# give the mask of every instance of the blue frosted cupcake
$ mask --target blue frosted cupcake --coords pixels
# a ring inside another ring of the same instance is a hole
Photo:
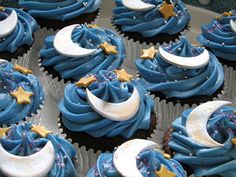
[[[80,146],[85,145],[87,149],[91,148],[95,150],[110,150],[129,139],[136,138],[147,138],[153,131],[156,125],[156,118],[154,112],[154,103],[152,98],[147,94],[146,90],[123,69],[122,70],[108,71],[103,70],[94,75],[88,75],[75,84],[68,84],[64,91],[64,96],[57,106],[60,112],[60,123],[64,133],[74,142],[78,142]]]
[[[33,75],[31,70],[20,66],[16,64],[15,65],[7,61],[1,60],[0,67],[0,89],[1,93],[0,100],[0,125],[7,124],[13,124],[18,122],[22,120],[28,116],[32,116],[33,114],[37,114],[37,111],[40,110],[44,100],[44,94],[43,89],[40,83],[37,78]]]
[[[102,153],[98,158],[96,163],[90,170],[87,175],[87,177],[101,177],[105,176],[114,177],[135,176],[136,177],[140,176],[151,177],[157,176],[159,177],[163,176],[174,177],[186,177],[186,173],[180,164],[176,160],[168,158],[165,153],[164,157],[156,143],[147,140],[137,139],[133,139],[122,144],[112,153]]]
[[[198,104],[205,101],[213,99],[213,97],[217,97],[219,93],[223,90],[224,75],[222,66],[214,55],[203,48],[197,47],[191,45],[186,37],[182,37],[180,41],[176,43],[172,43],[163,45],[159,47],[159,51],[152,47],[148,49],[144,49],[141,58],[136,60],[136,65],[139,72],[141,78],[139,82],[148,90],[153,92],[159,97],[171,102],[178,103],[186,103],[190,105],[194,103]]]
[[[5,161],[0,166],[0,176],[4,177],[7,176],[11,176],[15,177],[22,176],[35,176],[56,177],[54,176],[63,177],[78,177],[74,164],[76,156],[76,151],[74,147],[68,142],[59,136],[54,134],[50,131],[46,129],[42,126],[29,124],[25,124],[23,125],[18,125],[6,128],[0,128],[1,135],[0,140],[0,147],[1,159]]]

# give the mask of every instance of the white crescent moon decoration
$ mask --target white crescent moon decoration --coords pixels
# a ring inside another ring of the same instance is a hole
[[[233,32],[236,33],[236,22],[231,19],[230,22],[230,26]]]
[[[136,90],[135,86],[132,95],[126,101],[119,103],[112,103],[104,101],[95,96],[92,92],[90,92],[88,88],[86,88],[87,98],[87,99],[89,103],[93,109],[104,117],[114,121],[125,121],[133,117],[137,112],[139,108],[140,104],[140,96],[137,89]]]
[[[1,159],[0,168],[1,172],[5,174],[6,176],[17,177],[40,177],[44,176],[49,172],[53,165],[55,159],[55,155],[54,148],[51,142],[49,140],[46,145],[38,152],[29,156],[17,156],[9,153],[3,148],[1,144],[0,145],[0,161]]]
[[[79,26],[80,26],[79,24],[75,24],[73,25],[72,25],[65,27],[56,33],[55,37],[54,38],[53,44],[57,52],[62,55],[68,57],[85,57],[91,55],[98,50],[96,49],[88,49],[80,47],[78,43],[74,43],[72,40],[72,34],[73,30]]]
[[[129,177],[143,177],[143,176],[137,168],[137,164],[136,159],[140,152],[151,149],[155,148],[159,148],[157,144],[151,141],[142,139],[134,139],[124,143],[120,146],[117,149],[114,153],[113,162],[115,167],[119,172],[122,176]]]
[[[2,59],[0,59],[0,64],[7,63],[9,61]]]
[[[232,104],[231,102],[227,101],[212,101],[200,105],[194,109],[192,111],[189,115],[187,120],[186,123],[186,131],[189,137],[193,139],[196,142],[206,147],[220,147],[224,145],[222,144],[221,144],[212,139],[208,133],[207,128],[207,123],[212,114],[216,111],[222,107],[226,105]]]
[[[0,22],[0,38],[4,37],[8,35],[14,31],[17,25],[18,18],[17,14],[15,10],[12,10],[11,14],[5,19],[4,20]]]
[[[152,9],[156,7],[155,5],[146,3],[141,0],[122,0],[123,5],[127,8],[131,10],[142,11],[146,11]]]
[[[207,65],[209,61],[210,57],[208,50],[204,49],[204,50],[200,55],[193,57],[183,57],[174,55],[165,51],[160,45],[159,50],[159,52],[162,59],[169,63],[182,68],[191,69],[196,69],[201,68]]]

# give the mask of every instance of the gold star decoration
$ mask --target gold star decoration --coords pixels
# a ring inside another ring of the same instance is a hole
[[[82,78],[78,81],[75,85],[79,87],[86,87],[90,85],[92,83],[96,81],[96,79],[92,74],[91,76]]]
[[[157,176],[158,177],[176,177],[176,174],[170,171],[163,165],[162,164],[160,170],[155,172]]]
[[[15,71],[18,71],[26,75],[28,74],[32,74],[33,73],[32,70],[29,69],[21,66],[17,64],[15,64],[13,68]]]
[[[235,14],[231,11],[227,12],[223,12],[222,15],[221,15],[215,18],[218,19],[219,19],[223,17],[224,16],[233,16]]]
[[[170,154],[164,153],[163,157],[164,155],[164,158],[168,159],[172,159],[171,158]]]
[[[147,49],[143,49],[142,52],[141,58],[144,59],[154,59],[155,55],[155,54],[159,51],[157,50],[153,47],[151,47]]]
[[[47,137],[47,135],[52,133],[52,131],[47,130],[44,126],[36,125],[32,125],[31,131],[35,132],[36,133],[42,137],[45,138]]]
[[[2,137],[6,136],[6,134],[9,129],[10,128],[0,128],[0,137]]]
[[[30,97],[34,94],[31,92],[26,91],[20,86],[17,90],[11,93],[11,95],[15,98],[16,98],[18,104],[29,104],[30,102]]]
[[[99,28],[96,24],[92,25],[94,24],[88,24],[88,26],[87,24],[88,28]]]
[[[164,0],[162,5],[159,9],[159,10],[165,19],[169,19],[168,18],[176,15],[174,11],[174,4],[169,4],[165,1]]]
[[[231,141],[236,147],[236,138],[232,138],[234,139],[231,139]]]
[[[99,45],[99,49],[100,48],[104,50],[106,54],[118,54],[118,51],[116,50],[116,46],[110,45],[109,43],[105,42],[104,43]]]
[[[0,11],[4,11],[5,9],[5,7],[1,6],[0,7]]]
[[[130,82],[130,81],[133,77],[133,76],[126,72],[125,69],[120,69],[122,70],[114,70],[115,74],[116,72],[117,78],[120,80],[118,81],[125,82]]]

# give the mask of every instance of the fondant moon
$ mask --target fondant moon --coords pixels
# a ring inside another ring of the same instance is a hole
[[[236,22],[231,19],[230,21],[230,25],[233,32],[236,33]]]
[[[9,153],[3,148],[1,144],[0,145],[0,161],[1,159],[0,168],[1,172],[7,176],[16,177],[40,177],[44,176],[49,172],[53,165],[55,159],[55,155],[54,148],[51,142],[49,140],[46,145],[38,152],[32,155],[28,156],[17,156]]]
[[[136,159],[140,152],[150,149],[154,148],[158,148],[158,145],[155,143],[151,141],[140,139],[134,139],[124,143],[120,146],[118,148],[114,153],[114,157],[113,160],[115,168],[117,169],[122,176],[129,177],[143,177],[143,176],[137,168],[137,164]]]
[[[18,17],[16,12],[14,11],[16,10],[12,10],[11,14],[5,19],[4,20],[0,22],[0,38],[4,37],[8,35],[13,31],[14,31],[17,25]]]
[[[207,128],[207,123],[212,114],[217,110],[222,107],[229,104],[233,104],[231,102],[227,101],[212,101],[210,102],[204,103],[197,107],[190,113],[186,122],[186,131],[189,137],[193,139],[196,142],[206,147],[220,147],[224,145],[222,144],[221,144],[212,139],[208,133]]]
[[[111,103],[104,101],[100,99],[90,92],[88,88],[86,88],[87,98],[89,103],[93,109],[104,117],[114,121],[124,121],[129,119],[133,117],[137,112],[139,108],[140,104],[140,96],[137,89],[136,90],[135,86],[132,94],[129,98],[129,99],[123,102],[119,103]]]
[[[72,25],[65,27],[56,33],[55,37],[54,38],[53,44],[57,52],[62,55],[68,57],[83,57],[91,55],[98,50],[96,49],[88,49],[80,47],[79,44],[74,43],[72,40],[72,33],[75,28],[79,26],[79,24],[76,24]]]
[[[132,10],[141,11],[145,11],[155,8],[156,6],[152,4],[146,3],[141,0],[122,0],[123,5],[129,9]]]
[[[200,55],[193,57],[185,57],[177,56],[167,52],[160,46],[159,48],[159,52],[162,59],[169,63],[182,68],[191,69],[197,69],[207,65],[209,61],[210,57],[208,50],[204,49],[204,50]]]
[[[2,59],[0,59],[0,64],[7,63],[9,61]]]

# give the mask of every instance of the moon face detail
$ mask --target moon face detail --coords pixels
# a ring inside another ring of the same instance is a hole
[[[210,102],[204,103],[197,107],[190,113],[186,122],[186,131],[189,137],[193,139],[196,142],[206,147],[220,147],[224,145],[222,144],[221,144],[212,139],[208,133],[207,128],[207,123],[212,114],[216,111],[222,107],[226,105],[232,104],[231,102],[227,101],[212,101]]]
[[[4,37],[8,35],[14,31],[17,25],[18,18],[17,14],[15,10],[12,10],[11,14],[5,19],[4,20],[0,22],[0,38]]]
[[[38,152],[29,156],[17,156],[9,153],[3,148],[1,144],[0,145],[0,159],[2,163],[0,163],[0,166],[1,172],[7,176],[16,177],[40,177],[44,176],[49,172],[53,165],[55,159],[55,155],[54,148],[51,142],[49,140],[46,145]]]
[[[231,19],[230,22],[230,26],[233,32],[236,34],[236,22]]]
[[[162,59],[169,63],[179,67],[181,68],[192,69],[196,69],[201,68],[207,65],[209,61],[210,57],[208,50],[204,49],[204,50],[200,55],[193,57],[185,57],[177,56],[167,52],[160,46],[159,48],[159,52]]]
[[[65,27],[56,33],[53,43],[54,46],[57,52],[62,55],[68,57],[85,57],[91,55],[97,51],[97,49],[88,49],[80,47],[79,44],[74,43],[72,40],[72,34],[73,30],[79,26],[80,26],[79,24],[76,24],[72,25]]]
[[[140,152],[158,147],[159,146],[155,143],[154,142],[142,139],[134,139],[124,143],[120,146],[118,148],[114,153],[113,162],[115,167],[119,172],[122,176],[129,177],[143,177],[143,176],[137,168],[137,164],[136,159]]]
[[[146,11],[152,9],[156,7],[155,5],[146,3],[141,0],[122,0],[123,5],[127,8],[131,10],[142,11]]]
[[[137,89],[136,90],[135,86],[132,94],[129,98],[129,99],[123,102],[119,103],[112,103],[104,101],[100,99],[90,92],[88,88],[86,88],[87,98],[87,99],[89,103],[93,109],[104,117],[114,121],[125,121],[133,117],[137,112],[139,108],[140,104],[140,96]]]

